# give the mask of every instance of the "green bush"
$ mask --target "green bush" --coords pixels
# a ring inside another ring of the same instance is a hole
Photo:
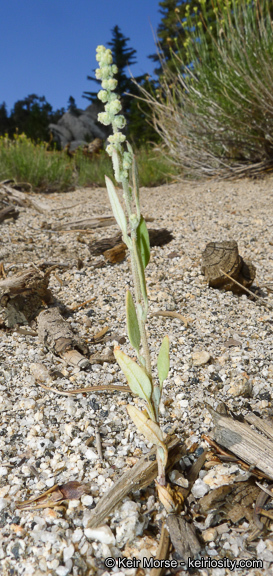
[[[12,178],[19,182],[29,182],[35,191],[63,191],[79,186],[83,187],[92,185],[105,186],[105,175],[112,176],[112,163],[108,155],[104,151],[92,158],[88,158],[80,148],[71,159],[65,151],[48,150],[46,143],[35,144],[23,134],[11,140],[6,137],[0,137],[0,180]],[[139,168],[139,178],[141,186],[154,186],[170,182],[177,172],[170,164],[161,150],[142,146],[136,154]]]
[[[192,65],[187,67],[178,55],[173,56],[177,71],[175,75],[165,64],[163,77],[156,99],[143,92],[143,96],[150,104],[154,125],[164,142],[174,163],[193,175],[212,175],[227,176],[253,173],[273,168],[273,34],[269,0],[218,0],[215,4],[215,25],[213,29],[206,15],[205,1],[202,2],[202,14],[196,26],[196,16],[189,14],[187,20],[180,25],[185,29],[187,37],[183,48],[187,50],[187,61],[191,61]]]
[[[13,178],[19,182],[29,182],[32,186],[34,190],[42,191],[49,190],[63,190],[69,188],[73,183],[73,166],[64,152],[52,151],[48,152],[46,143],[35,144],[23,134],[19,135],[15,135],[14,139],[10,140],[6,137],[0,137],[0,181],[9,178]]]

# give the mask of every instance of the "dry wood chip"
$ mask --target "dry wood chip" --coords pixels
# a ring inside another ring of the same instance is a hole
[[[229,417],[223,416],[207,406],[213,418],[214,428],[212,435],[213,439],[252,467],[256,467],[264,473],[271,479],[273,479],[273,442],[265,437],[252,430],[252,428],[245,423],[242,423]]]
[[[169,531],[171,541],[176,551],[187,565],[188,558],[196,558],[201,550],[201,546],[196,534],[195,530],[194,525],[187,522],[185,518],[174,514],[171,514],[167,517],[166,524]]]
[[[149,454],[144,455],[135,466],[121,476],[110,490],[110,491],[104,494],[94,510],[88,522],[88,527],[95,528],[103,524],[113,509],[131,492],[142,489],[149,485],[156,477],[158,472],[157,463],[155,456],[157,449],[154,447]],[[186,453],[186,448],[182,446],[179,438],[174,436],[166,438],[165,442],[168,447],[169,454],[168,459],[167,471],[171,469],[176,462]]]

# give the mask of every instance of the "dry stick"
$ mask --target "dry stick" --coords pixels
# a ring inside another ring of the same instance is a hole
[[[263,299],[252,292],[237,281],[228,274],[221,269],[220,268],[220,272],[230,279],[233,282],[240,287],[250,295],[253,297],[253,296],[263,304],[263,305],[271,310],[272,310],[273,306],[264,301],[264,299]]]
[[[150,485],[156,477],[158,472],[156,457],[157,448],[155,446],[149,453],[145,455],[129,470],[122,475],[108,492],[104,494],[94,510],[88,522],[88,527],[95,528],[104,524],[106,519],[115,507],[132,491],[136,491],[144,488]],[[181,445],[180,439],[176,436],[169,436],[164,440],[169,452],[168,458],[167,471],[171,469],[174,465],[182,456],[186,454],[186,447]]]
[[[101,438],[98,426],[95,426],[95,432],[96,442],[96,446],[99,458],[102,459],[103,459],[102,448]]]
[[[207,454],[207,450],[204,451],[198,458],[191,468],[188,478],[189,483],[188,488],[180,488],[179,492],[185,499],[190,493],[193,485],[195,481],[198,477],[200,471],[206,459]],[[166,526],[165,522],[163,522],[161,532],[160,539],[156,554],[155,559],[160,560],[167,559],[169,550],[170,540],[169,532]],[[149,576],[163,576],[164,572],[165,572],[164,568],[153,568]]]
[[[177,318],[183,321],[186,327],[188,326],[188,321],[184,316],[179,313],[171,311],[160,311],[149,314],[152,316],[161,316],[166,317]]]
[[[169,532],[166,526],[165,522],[163,522],[160,537],[160,539],[155,559],[158,560],[165,560],[168,558],[170,545],[170,539]],[[150,573],[150,576],[160,576],[165,573],[165,569],[164,567],[161,567],[157,568],[153,568]]]
[[[76,311],[76,310],[81,308],[82,307],[83,307],[93,301],[96,300],[96,297],[93,297],[89,299],[76,305],[70,307],[71,312],[72,311]],[[90,288],[92,287],[91,285]]]
[[[53,392],[60,395],[67,396],[83,393],[87,392],[100,391],[107,391],[111,392],[114,391],[129,392],[133,394],[129,386],[123,385],[125,386],[119,385],[100,385],[92,386],[84,388],[74,389],[70,391],[64,392],[52,387],[47,386],[38,381],[35,382],[44,389],[50,392]]]

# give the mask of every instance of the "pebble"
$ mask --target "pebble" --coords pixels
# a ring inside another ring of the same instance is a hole
[[[63,560],[65,563],[73,556],[75,549],[73,545],[74,544],[70,544],[69,546],[64,548],[63,551]]]
[[[84,531],[85,536],[90,540],[95,540],[105,544],[114,545],[115,543],[115,537],[112,531],[109,526],[105,525],[97,528],[96,529],[86,528]]]
[[[197,351],[192,354],[193,364],[193,366],[200,366],[204,365],[208,363],[210,359],[210,354],[206,351]]]
[[[204,496],[209,490],[209,486],[202,480],[199,478],[198,478],[193,485],[192,490],[192,494],[193,494],[195,498],[200,498]]]
[[[8,505],[9,504],[8,500],[4,498],[0,498],[0,511],[4,510]]]
[[[48,571],[60,576],[95,572],[94,562],[102,562],[96,576],[108,572],[103,565],[102,555],[110,550],[116,557],[130,546],[132,553],[137,546],[151,556],[145,529],[150,514],[161,523],[164,516],[152,484],[146,493],[132,493],[115,511],[104,526],[94,530],[102,539],[87,538],[86,531],[95,506],[121,473],[150,451],[148,445],[129,419],[126,409],[128,394],[105,392],[67,397],[43,390],[38,381],[67,392],[71,389],[102,384],[125,384],[125,379],[116,363],[96,364],[89,372],[67,365],[39,342],[38,337],[1,330],[0,349],[0,461],[1,489],[0,558],[8,558],[15,575],[44,576]],[[152,249],[150,262],[146,269],[148,290],[152,295],[147,323],[153,368],[156,375],[157,354],[164,335],[170,336],[170,371],[164,386],[164,409],[160,417],[166,434],[175,429],[176,435],[192,440],[187,446],[187,456],[180,461],[185,477],[198,455],[190,451],[191,444],[207,447],[201,436],[211,430],[212,420],[204,405],[208,398],[214,408],[222,401],[237,415],[256,410],[261,418],[270,418],[272,409],[273,370],[271,314],[259,302],[209,288],[200,272],[200,255],[207,242],[230,236],[239,242],[240,255],[250,257],[257,268],[257,285],[267,284],[272,275],[272,217],[268,208],[272,193],[272,177],[264,180],[210,182],[211,190],[201,182],[185,182],[140,191],[143,213],[157,218],[154,227],[168,227],[175,237],[170,245]],[[44,215],[26,207],[21,210],[17,222],[6,221],[1,228],[3,246],[9,246],[5,258],[8,274],[24,269],[30,262],[23,238],[32,237],[35,250],[30,255],[36,265],[47,259],[53,262],[84,261],[83,274],[75,273],[76,268],[57,269],[62,285],[51,274],[50,287],[54,295],[68,307],[95,298],[92,303],[74,311],[71,326],[89,347],[90,354],[111,352],[114,344],[119,343],[123,351],[133,356],[126,329],[124,297],[126,288],[132,286],[128,259],[117,265],[93,268],[96,259],[91,258],[86,245],[91,239],[86,233],[86,244],[78,243],[75,234],[56,234],[40,228]],[[53,483],[60,485],[72,480],[89,484],[89,493],[70,501],[65,520],[57,509],[12,512],[16,502],[41,494]],[[238,534],[231,523],[218,538],[211,539],[217,526],[208,523],[205,527],[206,553],[214,558],[223,552],[243,559],[247,554],[246,535],[249,528]],[[66,220],[83,218],[82,191],[49,194],[47,220],[55,226],[61,213]],[[247,478],[241,470],[234,471],[232,464],[226,464],[223,470],[214,467],[210,477],[208,469],[195,483],[191,497],[193,501],[223,483]],[[106,189],[84,189],[84,217],[110,213]],[[263,559],[266,573],[271,573],[270,531],[264,548],[259,549],[259,558]],[[178,318],[154,316],[149,312],[176,310],[188,319],[188,327]],[[109,326],[108,342],[95,343],[91,336]],[[115,228],[94,230],[94,240],[117,233]],[[104,460],[98,458],[96,443],[96,425],[100,430]],[[9,512],[20,517],[20,523],[4,518]],[[35,466],[40,479],[29,473],[31,466]],[[167,258],[171,252],[179,252],[179,258]],[[185,483],[183,475],[172,479]],[[153,556],[158,543],[153,538]],[[97,410],[88,404],[92,397]],[[44,196],[36,194],[38,201],[44,201]],[[22,238],[15,245],[11,239]],[[19,539],[25,547],[15,545]],[[190,226],[194,215],[194,231]],[[53,383],[50,373],[57,375]]]

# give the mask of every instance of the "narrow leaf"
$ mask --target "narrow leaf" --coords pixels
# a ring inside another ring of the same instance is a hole
[[[141,257],[144,269],[145,269],[149,262],[150,258],[150,246],[148,229],[147,228],[146,223],[143,217],[141,216],[140,222],[138,227],[137,230],[137,243]]]
[[[157,363],[158,375],[161,387],[162,388],[163,383],[165,379],[166,379],[168,375],[170,362],[169,357],[169,339],[166,335],[163,339],[159,352],[158,357]]]
[[[114,355],[120,367],[127,379],[129,385],[133,393],[140,397],[144,399],[150,404],[150,400],[152,392],[152,387],[151,382],[144,369],[140,366],[128,356],[119,349],[118,345],[114,350]]]
[[[129,415],[138,429],[145,437],[148,441],[158,446],[160,450],[160,457],[162,461],[164,466],[166,465],[168,456],[168,452],[163,439],[163,434],[158,424],[157,424],[152,420],[143,412],[139,410],[133,405],[128,405],[127,410]]]
[[[121,230],[124,235],[127,235],[127,223],[125,215],[116,192],[115,187],[111,180],[106,175],[105,177],[106,185],[114,217],[115,217],[117,223]]]
[[[126,297],[126,311],[127,327],[129,339],[131,344],[136,351],[139,352],[139,348],[141,340],[141,337],[138,322],[136,311],[132,296],[130,290],[127,290]]]

